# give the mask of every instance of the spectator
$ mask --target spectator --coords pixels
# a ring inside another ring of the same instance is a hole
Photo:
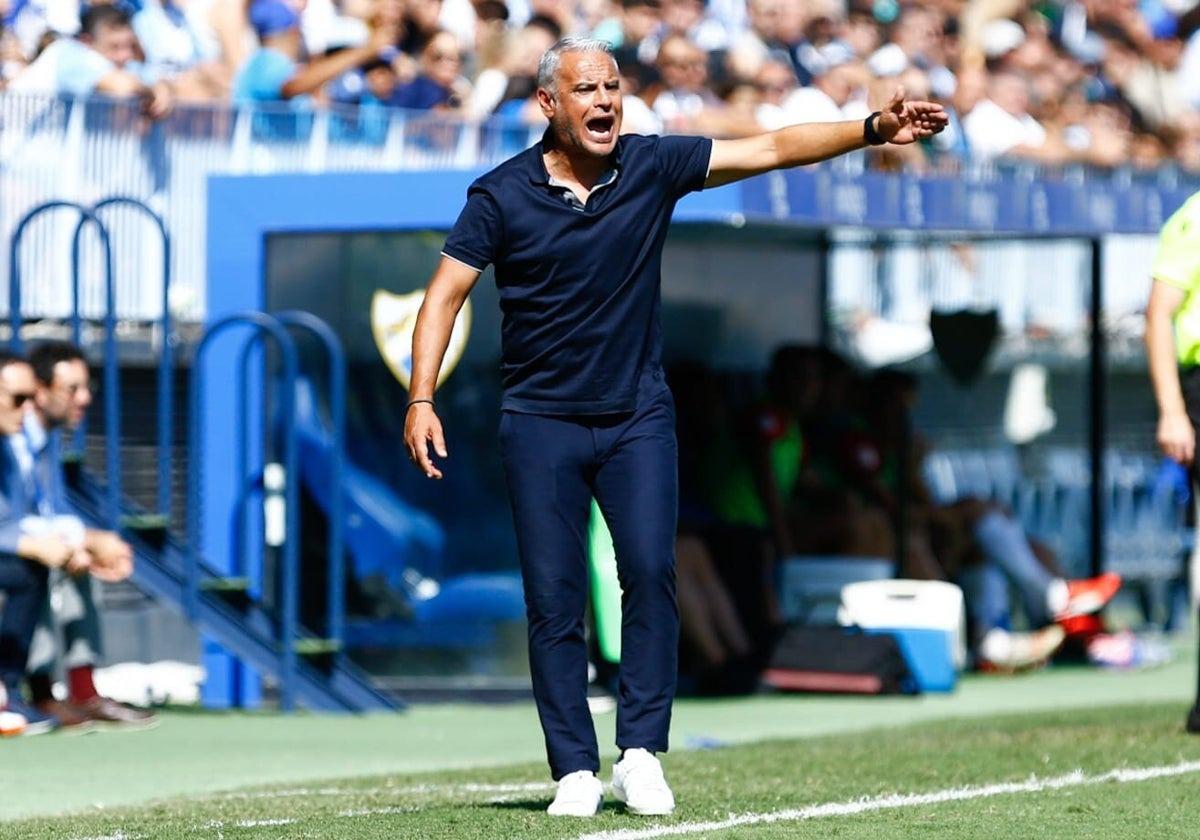
[[[233,70],[222,62],[215,43],[204,43],[196,32],[188,15],[186,0],[144,0],[140,9],[132,18],[132,25],[143,54],[146,68],[151,77],[172,80],[177,98],[183,101],[222,99],[228,97]]]
[[[653,37],[661,22],[661,8],[659,0],[623,0],[619,31],[612,36],[605,32],[598,36],[610,41],[614,47],[614,56],[621,71],[636,83],[636,92],[643,91],[659,79],[654,65],[660,39]]]
[[[57,727],[58,720],[25,703],[21,690],[32,638],[47,597],[49,570],[64,567],[76,558],[77,548],[55,533],[26,533],[21,526],[32,517],[37,517],[33,471],[28,463],[19,461],[9,442],[21,435],[26,411],[35,394],[34,374],[28,363],[12,354],[0,352],[0,458],[0,589],[5,597],[0,623],[0,708],[18,716],[17,730],[29,735],[47,732]]]
[[[978,160],[986,162],[1001,156],[1016,157],[1044,163],[1062,162],[1066,157],[1065,152],[1050,142],[1045,129],[1029,112],[1030,97],[1028,80],[1017,72],[1005,70],[993,75],[989,82],[987,96],[978,102],[963,119],[963,125],[973,156]]]
[[[53,527],[77,531],[75,538],[79,551],[52,578],[53,596],[45,598],[42,616],[31,646],[28,666],[30,691],[35,708],[58,719],[65,726],[96,724],[144,729],[157,723],[154,713],[124,705],[99,694],[94,683],[94,669],[103,652],[92,578],[112,583],[128,578],[133,568],[132,549],[115,532],[85,529],[80,522],[59,524],[67,512],[60,451],[61,430],[73,430],[81,423],[92,400],[88,367],[80,351],[72,345],[53,341],[36,347],[29,357],[36,380],[33,402],[25,417],[23,434],[13,436],[12,442],[20,457],[28,458],[38,486],[42,517],[52,517]],[[68,700],[58,701],[52,691],[52,675],[60,657],[67,677]]]
[[[436,34],[429,39],[421,53],[419,75],[412,81],[398,88],[389,104],[399,107],[416,110],[458,110],[465,98],[469,88],[460,77],[461,57],[457,41],[451,33],[443,31]]]
[[[707,15],[704,0],[662,0],[662,14],[661,31],[655,40],[660,42],[673,35],[678,35],[686,38],[706,53],[725,48],[729,42],[729,36],[724,27],[719,21]]]
[[[755,77],[755,84],[759,94],[759,103],[755,112],[756,121],[766,130],[774,130],[789,124],[789,113],[784,106],[791,94],[797,90],[797,80],[790,63],[778,58],[768,58],[762,64]]]
[[[443,7],[443,0],[405,0],[402,24],[400,28],[401,34],[397,43],[398,48],[407,55],[415,58],[423,52],[429,40],[443,30],[441,19]]]
[[[781,104],[781,123],[763,127],[773,129],[789,125],[812,122],[834,122],[849,119],[865,119],[870,112],[865,106],[865,92],[862,88],[864,76],[859,65],[840,60],[843,56],[828,62],[813,78],[810,86],[802,87],[792,92]]]
[[[529,125],[542,125],[545,121],[535,97],[538,66],[542,55],[555,41],[552,32],[541,24],[534,22],[524,27],[517,35],[515,48],[509,58],[505,86],[494,111],[502,116],[518,118]]]
[[[88,8],[81,17],[79,38],[61,38],[50,44],[9,86],[10,90],[26,93],[63,93],[82,95],[97,93],[117,97],[139,97],[146,115],[156,119],[165,116],[171,107],[172,93],[167,83],[153,78],[145,67],[136,60],[139,48],[129,16],[115,6],[97,5]]]
[[[668,131],[676,133],[689,131],[699,124],[705,110],[719,107],[719,102],[706,85],[707,73],[705,53],[684,37],[676,34],[665,39],[658,51],[656,64],[662,81],[646,98]]]
[[[884,80],[917,83],[936,99],[957,106],[950,128],[929,145],[899,154],[874,152],[860,159],[877,168],[954,168],[955,161],[1012,158],[1042,165],[1080,163],[1104,168],[1166,157],[1184,169],[1200,168],[1200,39],[1196,9],[1178,16],[1159,3],[1100,3],[1078,0],[1032,6],[1028,3],[844,4],[830,0],[402,0],[125,0],[107,8],[136,8],[136,39],[79,34],[76,0],[0,0],[0,84],[19,92],[142,95],[149,113],[161,116],[168,101],[220,100],[267,101],[300,97],[375,105],[376,96],[362,97],[364,76],[355,70],[381,57],[395,70],[396,90],[438,110],[471,90],[462,110],[467,119],[482,120],[499,110],[534,127],[542,120],[531,98],[528,50],[566,34],[590,33],[613,44],[627,92],[644,99],[658,114],[637,117],[638,131],[661,130],[737,136],[762,126],[817,119],[812,105],[831,117],[829,86],[837,87],[836,67],[851,65],[855,88],[873,93]],[[455,81],[429,84],[435,74],[420,65],[429,41],[448,31],[458,43],[459,65]],[[698,81],[662,80],[658,51],[675,37],[705,65]],[[784,121],[779,62],[790,64],[805,106]],[[843,116],[865,114],[866,102],[855,97]],[[394,54],[379,30],[391,27]],[[303,9],[301,35],[289,31]],[[269,43],[256,45],[251,24]]]
[[[314,96],[328,82],[379,57],[387,57],[396,40],[398,17],[396,4],[390,0],[378,0],[374,8],[373,26],[366,43],[306,63],[302,62],[302,44],[299,14],[293,6],[284,0],[252,0],[249,11],[250,21],[261,42],[260,48],[251,55],[240,69],[233,83],[233,99],[240,102],[275,101]]]

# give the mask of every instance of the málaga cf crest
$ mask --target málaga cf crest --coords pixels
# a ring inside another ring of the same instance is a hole
[[[387,366],[396,378],[406,389],[410,387],[412,364],[412,344],[417,314],[425,295],[425,290],[420,290],[404,295],[397,295],[378,288],[373,295],[371,307],[371,326],[375,343]],[[439,387],[453,371],[461,358],[469,336],[471,321],[471,303],[467,299],[456,319],[437,381]]]

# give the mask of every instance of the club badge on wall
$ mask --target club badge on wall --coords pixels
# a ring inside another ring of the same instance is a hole
[[[407,390],[410,386],[412,367],[412,344],[417,315],[425,295],[424,289],[401,296],[378,288],[374,293],[371,305],[371,327],[375,343],[385,363],[396,378]],[[471,323],[471,302],[467,300],[457,316],[437,381],[438,387],[449,377],[462,357],[470,333]]]

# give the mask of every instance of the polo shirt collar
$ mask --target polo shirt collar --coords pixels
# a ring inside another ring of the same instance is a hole
[[[528,167],[530,180],[534,183],[546,186],[552,186],[552,179],[546,168],[543,157],[545,151],[552,146],[551,131],[547,129],[539,143],[532,148]],[[622,150],[622,142],[619,136],[611,158],[609,169],[593,189],[608,185],[615,181],[621,168]]]

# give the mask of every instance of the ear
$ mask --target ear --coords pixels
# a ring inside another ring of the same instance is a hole
[[[536,92],[538,102],[544,116],[549,120],[554,116],[557,108],[557,103],[556,98],[549,90],[539,87]]]

